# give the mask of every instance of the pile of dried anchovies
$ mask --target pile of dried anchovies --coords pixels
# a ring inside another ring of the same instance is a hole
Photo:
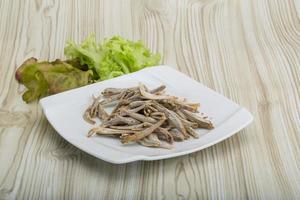
[[[138,87],[126,88],[106,88],[99,97],[94,97],[93,103],[88,107],[83,116],[86,121],[92,124],[96,124],[93,118],[97,117],[102,120],[102,124],[90,130],[87,137],[89,137],[95,134],[110,136],[116,136],[120,138],[122,143],[137,142],[144,146],[153,147],[158,147],[170,149],[174,141],[182,141],[191,137],[198,138],[198,133],[194,130],[198,128],[213,129],[213,123],[205,117],[200,116],[197,111],[200,105],[197,103],[189,103],[183,98],[164,94],[166,87],[163,85],[157,88],[150,90],[144,85],[140,83]],[[106,113],[104,107],[116,105],[111,114]]]

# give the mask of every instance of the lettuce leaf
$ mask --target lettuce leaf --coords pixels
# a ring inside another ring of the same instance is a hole
[[[109,39],[104,40],[102,44],[96,42],[95,35],[91,35],[80,44],[77,44],[72,41],[67,42],[64,52],[67,57],[71,59],[75,59],[80,61],[81,65],[87,65],[89,69],[93,71],[94,74],[93,77],[95,81],[105,80],[108,79],[125,74],[137,71],[143,68],[159,64],[161,58],[159,54],[152,54],[150,50],[144,46],[144,45],[141,41],[135,42],[128,40],[126,40],[119,36],[116,36]]]
[[[48,95],[54,94],[89,84],[92,78],[92,71],[82,71],[65,62],[58,60],[51,62],[37,62],[37,59],[33,58],[30,58],[23,63],[16,71],[16,79],[28,89],[22,96],[24,101],[28,103],[35,100]]]
[[[17,80],[27,88],[27,90],[23,95],[23,100],[27,102],[27,103],[48,95],[54,94],[89,84],[90,83],[108,79],[137,71],[143,68],[159,64],[160,60],[160,54],[152,54],[149,49],[145,47],[141,41],[134,42],[129,40],[126,40],[119,36],[116,36],[105,40],[102,44],[96,42],[95,35],[91,35],[80,44],[77,44],[72,41],[67,42],[64,52],[69,59],[65,61],[57,60],[53,62],[43,61],[45,62],[38,62],[36,58],[31,58],[25,61],[17,70],[15,75]]]

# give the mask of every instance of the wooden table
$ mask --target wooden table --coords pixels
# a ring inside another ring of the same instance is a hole
[[[292,199],[300,196],[300,20],[300,1],[282,0],[226,0],[178,1],[90,0],[85,1],[59,0],[0,0],[0,7],[0,182],[0,199],[80,199],[119,199],[123,197],[130,199],[246,199]],[[80,41],[94,31],[99,40],[117,34],[133,40],[141,39],[154,51],[163,53],[163,63],[170,65],[249,109],[254,114],[254,122],[245,129],[229,139],[199,152],[177,158],[151,162],[137,162],[121,165],[114,165],[95,158],[79,150],[61,138],[48,123],[37,103],[25,104],[20,97],[24,89],[14,79],[15,68],[27,58],[33,56],[42,59],[63,58],[63,48],[68,37]]]

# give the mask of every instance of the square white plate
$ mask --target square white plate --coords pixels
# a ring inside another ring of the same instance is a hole
[[[44,113],[51,124],[60,135],[69,142],[80,149],[96,157],[108,162],[120,164],[140,160],[154,160],[170,158],[187,154],[201,150],[222,141],[231,136],[249,124],[253,119],[252,115],[245,109],[221,95],[183,74],[167,66],[159,66],[155,67],[147,68],[137,72],[68,91],[47,97],[40,100]],[[215,128],[211,130],[198,129],[200,139],[191,139],[181,142],[175,142],[173,150],[145,147],[138,144],[122,144],[119,139],[99,136],[94,136],[90,138],[85,137],[87,133],[94,125],[89,124],[83,120],[82,116],[85,110],[92,102],[92,95],[99,95],[102,90],[108,87],[129,87],[136,86],[140,81],[150,88],[153,88],[163,84],[167,86],[167,93],[176,96],[186,97],[189,102],[200,102],[200,113],[203,112],[211,118]]]

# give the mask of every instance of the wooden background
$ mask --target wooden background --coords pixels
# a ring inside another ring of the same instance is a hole
[[[0,0],[0,199],[117,199],[124,197],[131,199],[294,199],[300,196],[300,27],[300,1],[284,0],[177,0],[154,0],[150,1],[122,0],[63,0]],[[37,103],[26,104],[20,99],[23,89],[14,78],[16,67],[29,57],[34,56],[41,59],[63,58],[63,48],[67,39],[72,38],[77,41],[82,41],[90,32],[95,32],[99,40],[114,35],[118,34],[130,39],[141,39],[154,51],[159,51],[164,55],[163,62],[176,68],[249,109],[254,114],[254,122],[245,129],[229,139],[212,147],[193,154],[172,159],[150,162],[136,162],[124,165],[114,165],[97,159],[79,150],[62,139],[49,124],[43,115],[41,108]]]

